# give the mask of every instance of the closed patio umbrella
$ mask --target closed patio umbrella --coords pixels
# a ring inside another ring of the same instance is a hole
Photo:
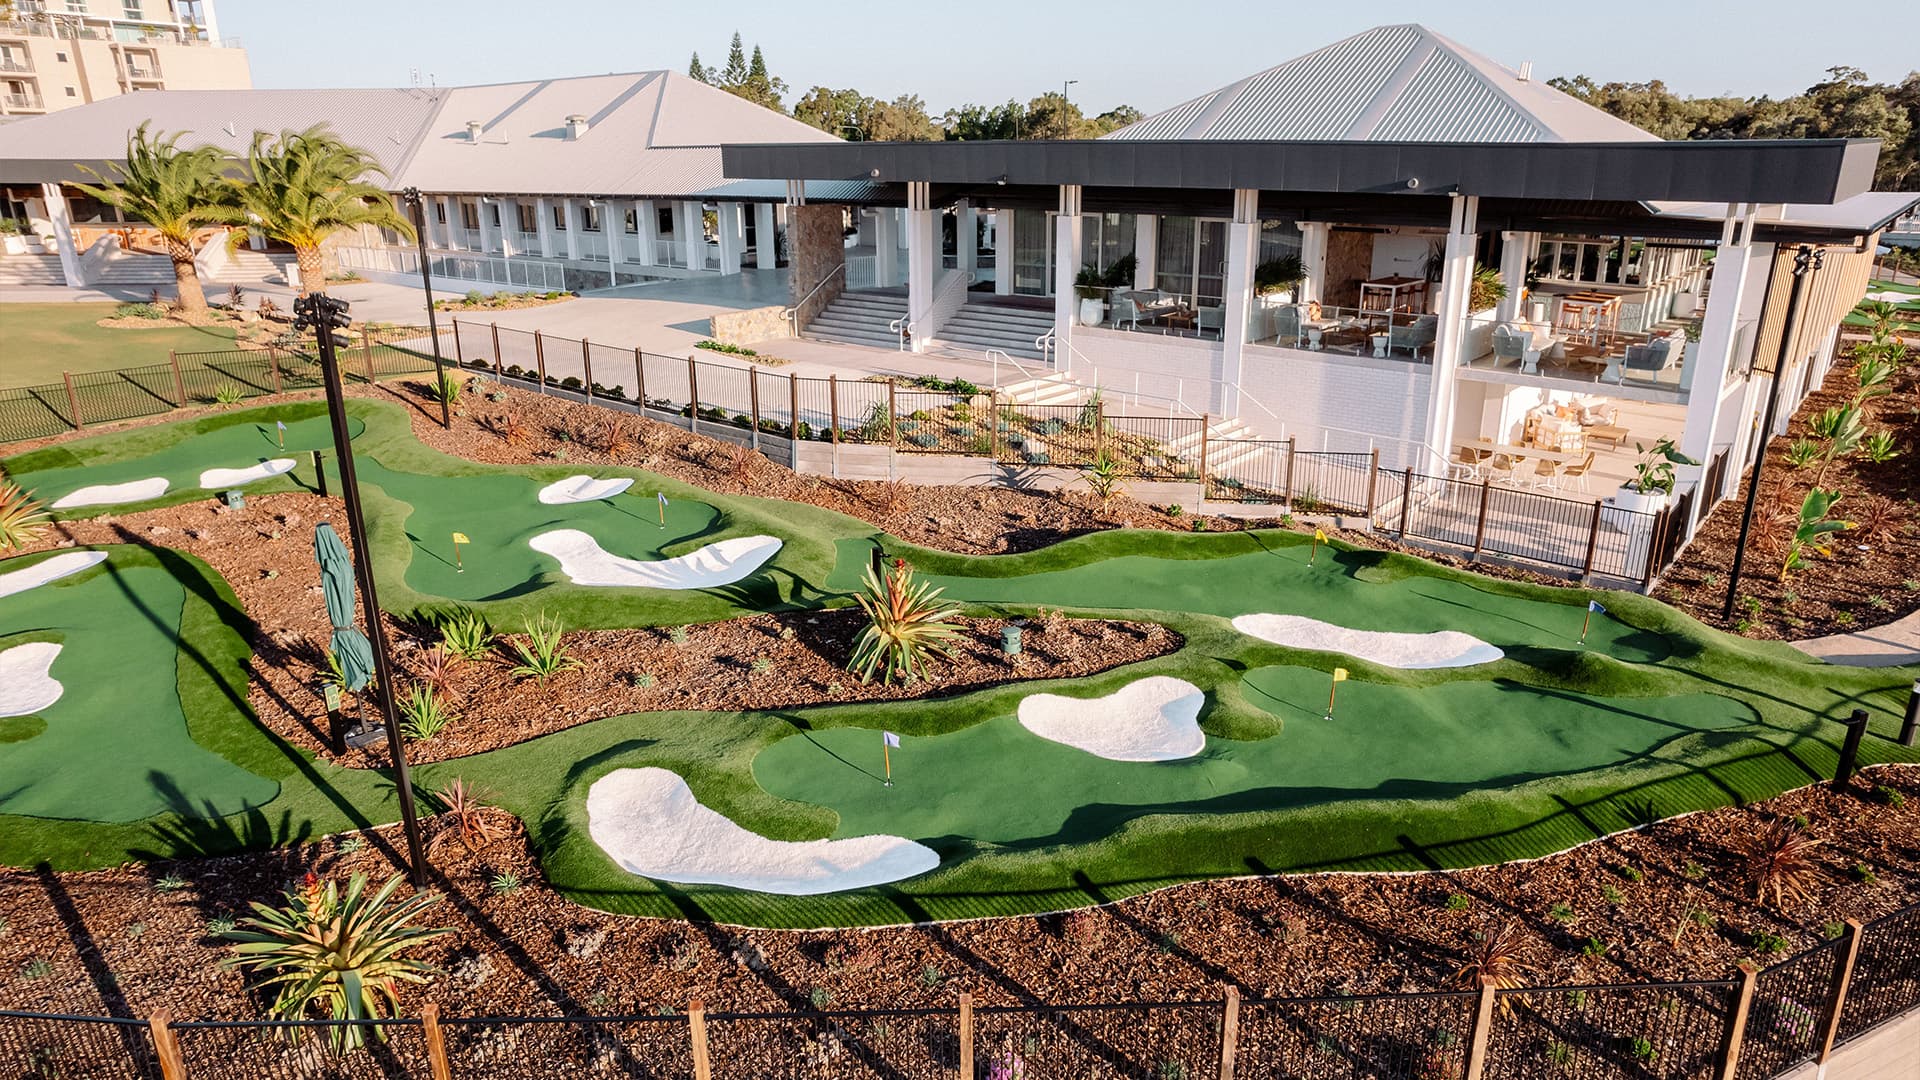
[[[371,681],[375,666],[371,645],[365,636],[354,624],[354,568],[346,547],[330,524],[321,522],[315,530],[315,551],[322,573],[323,594],[333,631],[330,646],[332,654],[339,661],[348,691],[359,691]]]

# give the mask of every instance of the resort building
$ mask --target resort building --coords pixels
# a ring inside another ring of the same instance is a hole
[[[247,55],[239,41],[220,37],[214,0],[18,0],[0,9],[0,117],[33,116],[65,110],[120,95],[161,90],[245,89],[251,86]]]

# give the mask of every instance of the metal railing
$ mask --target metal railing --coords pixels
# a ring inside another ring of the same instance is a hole
[[[844,262],[837,265],[817,283],[813,286],[805,296],[782,312],[782,317],[789,323],[793,337],[798,338],[801,330],[798,320],[798,313],[837,275],[845,274],[847,268]]]

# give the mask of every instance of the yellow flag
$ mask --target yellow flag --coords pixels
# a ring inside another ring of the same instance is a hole
[[[1316,527],[1314,537],[1317,542],[1324,543],[1328,543],[1328,538],[1323,529]]]
[[[1334,682],[1347,681],[1349,673],[1346,668],[1337,667],[1333,669],[1332,678]]]
[[[453,542],[457,544],[470,544],[471,542],[465,533],[455,532],[452,535]]]

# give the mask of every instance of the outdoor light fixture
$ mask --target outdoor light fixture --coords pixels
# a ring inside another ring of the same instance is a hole
[[[876,179],[880,178],[881,172],[879,168],[876,167],[871,169],[869,174],[871,178]]]
[[[1008,179],[1007,175],[1003,173],[995,179],[995,184],[998,186],[1006,186]]]
[[[429,258],[425,241],[426,229],[423,196],[417,187],[407,187],[400,194],[410,208],[412,222],[416,232],[417,249],[425,294],[427,316],[435,364],[436,382],[436,396],[440,399],[443,429],[450,429],[450,406],[445,388],[446,378],[443,359],[438,341],[436,313],[433,300]]]

